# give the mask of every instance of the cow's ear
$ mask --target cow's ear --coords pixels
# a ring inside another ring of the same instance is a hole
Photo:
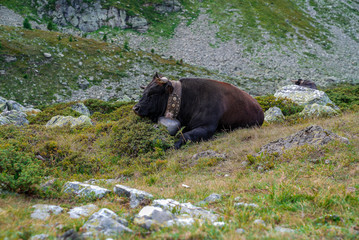
[[[171,94],[173,92],[174,88],[171,82],[169,81],[166,85],[165,87],[166,93]]]
[[[159,75],[157,71],[153,77],[153,80],[155,80],[161,77]]]

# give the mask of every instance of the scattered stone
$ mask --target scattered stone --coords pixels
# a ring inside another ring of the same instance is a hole
[[[51,58],[53,56],[49,53],[44,53],[44,56],[47,58]]]
[[[139,213],[136,217],[134,222],[144,228],[149,229],[152,227],[160,227],[165,225],[165,223],[169,221],[174,219],[174,217],[172,213],[159,207],[149,206],[145,206]]]
[[[77,83],[80,89],[85,90],[89,87],[90,83],[85,79],[81,79],[83,78],[79,77],[79,81],[78,79]]]
[[[276,225],[275,230],[276,232],[285,233],[294,233],[295,231],[295,230],[288,228],[277,226]]]
[[[193,161],[194,160],[198,160],[200,158],[206,158],[210,157],[211,158],[215,158],[226,159],[226,155],[225,154],[221,154],[216,152],[212,150],[206,150],[208,151],[204,151],[196,154],[192,156]]]
[[[84,236],[89,237],[95,237],[99,235],[100,234],[108,235],[109,236],[113,235],[117,235],[122,232],[132,232],[132,230],[127,227],[128,223],[126,220],[121,218],[111,210],[104,208],[99,211],[93,214],[89,219],[82,227],[85,231]]]
[[[179,203],[179,202],[172,199],[157,199],[159,200],[154,200],[153,205],[154,206],[160,207],[167,210],[171,211],[174,209],[181,214],[187,214],[191,216],[192,217],[198,218],[203,220],[207,220],[213,223],[214,222],[218,219],[218,215],[211,212],[200,207],[195,206],[190,203]]]
[[[276,107],[271,107],[273,108],[270,108],[264,113],[265,117],[265,121],[270,122],[268,123],[276,122],[280,122],[284,120],[285,118],[280,108]]]
[[[6,73],[6,71],[4,70],[0,70],[0,75],[5,75]]]
[[[83,183],[74,181],[76,182],[68,182],[63,186],[64,190],[62,190],[66,193],[73,193],[80,196],[87,197],[94,197],[98,199],[102,198],[111,191],[107,189],[97,186]]]
[[[275,97],[279,97],[291,99],[291,100],[300,105],[310,105],[316,103],[320,105],[325,105],[323,106],[330,104],[335,107],[335,105],[329,98],[325,92],[318,90],[300,86],[296,85],[287,85],[276,91],[274,95]]]
[[[266,223],[261,219],[256,219],[253,223],[257,225],[259,225],[266,226]]]
[[[82,115],[88,116],[89,117],[91,115],[89,110],[85,105],[84,103],[79,103],[81,102],[77,103],[71,106],[72,109],[77,112],[81,114]]]
[[[321,127],[316,125],[312,125],[286,138],[281,138],[275,141],[269,143],[261,147],[260,152],[257,154],[259,155],[262,153],[279,153],[281,154],[284,150],[299,146],[307,144],[312,145],[324,145],[334,140],[338,140],[344,143],[348,144],[349,142],[348,138],[341,137],[335,134],[330,131],[326,130]]]
[[[336,110],[329,106],[325,106],[321,105],[314,103],[316,104],[313,104],[305,106],[304,110],[300,113],[301,116],[306,117],[326,117],[335,115],[339,114],[339,110]]]
[[[98,208],[96,205],[92,204],[89,204],[84,206],[72,208],[68,213],[70,216],[70,218],[79,218],[83,216],[88,216]]]
[[[242,228],[238,228],[237,230],[236,228],[236,233],[241,234],[245,233],[245,230]]]
[[[206,203],[209,203],[218,201],[222,199],[222,196],[220,194],[212,193],[211,195],[207,197],[202,201],[199,202],[198,205],[202,205]]]
[[[61,240],[80,240],[84,239],[80,234],[73,229],[71,229],[67,231],[57,239]]]
[[[249,203],[239,202],[240,203],[235,203],[235,205],[233,206],[238,207],[246,207],[244,208],[249,207],[256,208],[260,207],[258,205],[253,203]]]
[[[47,234],[40,234],[33,236],[29,239],[32,240],[45,240],[49,238],[49,235]]]
[[[356,192],[356,188],[354,187],[347,187],[346,191],[347,189],[347,192],[351,193]]]
[[[80,126],[84,127],[85,126],[92,126],[93,124],[91,120],[88,116],[83,115],[77,118],[69,116],[62,116],[58,115],[58,116],[53,117],[47,122],[46,127],[59,127],[70,126],[71,128]]]
[[[130,206],[131,208],[135,208],[143,201],[147,199],[152,199],[153,197],[154,196],[144,191],[139,190],[125,186],[121,185],[116,185],[114,188],[114,192],[121,197],[125,197],[130,199]]]
[[[37,204],[32,207],[36,209],[35,210],[31,215],[31,218],[35,219],[46,220],[49,218],[51,214],[57,215],[60,214],[63,210],[64,209],[60,207],[55,205]]]

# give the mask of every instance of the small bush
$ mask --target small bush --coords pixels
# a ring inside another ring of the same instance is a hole
[[[272,95],[266,95],[268,96],[263,96],[255,97],[258,102],[264,111],[266,111],[270,108],[275,106],[281,109],[282,112],[284,116],[288,116],[301,112],[304,108],[304,106],[301,106],[289,99],[279,97],[277,98]]]
[[[83,102],[90,111],[92,113],[98,112],[102,114],[108,114],[114,111],[118,108],[126,104],[122,102],[113,102],[113,103],[95,99],[88,99]]]
[[[345,84],[346,85],[337,86],[330,88],[326,90],[325,91],[328,96],[337,106],[343,110],[347,110],[350,109],[352,110],[359,109],[359,85],[355,85]]]
[[[166,149],[172,146],[175,139],[169,135],[165,129],[160,126],[154,125],[150,120],[141,118],[132,113],[131,106],[123,106],[118,111],[123,111],[124,115],[120,120],[113,125],[110,136],[111,138],[109,145],[116,155],[135,157],[142,155],[150,155],[153,157],[161,157]]]
[[[66,116],[79,117],[81,114],[73,110],[70,106],[74,104],[74,102],[69,102],[71,103],[63,103],[57,104],[47,107],[43,107],[42,112],[41,112],[34,116],[28,116],[29,123],[32,124],[45,124],[53,117],[59,115]]]
[[[23,22],[23,26],[26,30],[27,29],[31,30],[32,28],[28,18],[25,18]]]
[[[11,146],[7,146],[6,148],[0,149],[0,184],[1,188],[6,190],[13,191],[21,193],[30,193],[35,192],[35,185],[39,183],[42,178],[43,173],[43,169],[42,165],[40,161],[32,157],[28,154],[20,151]]]
[[[49,31],[53,31],[58,29],[57,28],[55,24],[51,21],[47,24],[47,28]]]

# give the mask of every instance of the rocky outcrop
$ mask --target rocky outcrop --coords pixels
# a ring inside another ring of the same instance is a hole
[[[93,125],[91,119],[87,116],[83,115],[77,118],[69,116],[62,116],[58,115],[58,116],[53,117],[47,122],[46,127],[59,127],[70,126],[71,128],[79,126],[91,126]]]
[[[12,111],[5,111],[0,114],[0,125],[6,125],[10,124],[18,126],[20,126],[26,125],[30,122],[26,119],[27,115],[23,112],[18,111],[14,110],[10,110]]]
[[[302,146],[306,144],[311,145],[324,145],[334,140],[338,140],[345,143],[349,143],[348,139],[337,135],[330,131],[326,130],[319,126],[314,125],[306,128],[286,138],[281,138],[275,141],[269,143],[261,147],[260,152],[257,154],[259,155],[263,153],[279,153],[281,154],[284,150],[299,146]]]
[[[160,4],[156,4],[155,7],[155,11],[159,13],[165,13],[176,12],[181,11],[182,6],[178,0],[165,0]]]
[[[53,22],[61,26],[67,26],[71,25],[79,29],[84,32],[93,32],[104,26],[113,27],[111,28],[118,27],[122,29],[131,28],[141,32],[146,32],[148,28],[148,23],[146,19],[140,16],[134,16],[128,15],[126,11],[115,7],[104,8],[101,4],[100,0],[93,1],[75,0],[57,0],[54,4],[54,6],[48,4],[47,0],[42,0],[40,1],[33,1],[33,5],[37,8],[38,14],[40,16],[46,15],[52,18]],[[53,9],[48,10],[49,6]]]
[[[309,105],[314,104],[325,105],[329,104],[333,106],[335,106],[335,105],[329,98],[325,92],[318,90],[304,87],[296,85],[288,85],[283,87],[276,91],[274,95],[275,97],[279,97],[286,98],[290,99],[299,105]]]
[[[98,199],[102,198],[107,194],[111,191],[110,190],[97,186],[83,183],[79,182],[67,182],[64,186],[64,192],[67,193],[72,193],[80,196],[87,197],[93,197]]]

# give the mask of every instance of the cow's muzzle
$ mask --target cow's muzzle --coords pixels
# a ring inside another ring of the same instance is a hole
[[[133,110],[138,116],[138,113],[140,109],[140,108],[137,103],[133,108]]]

